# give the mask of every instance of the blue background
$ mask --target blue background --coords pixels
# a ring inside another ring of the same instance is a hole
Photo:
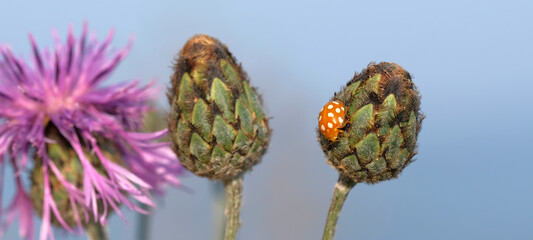
[[[320,239],[337,172],[328,165],[316,140],[317,116],[320,109],[335,92],[370,62],[390,61],[398,63],[411,73],[423,97],[422,108],[426,116],[419,138],[419,153],[416,161],[406,168],[398,179],[373,185],[358,184],[349,195],[338,223],[336,239],[533,239],[533,153],[533,112],[531,90],[533,86],[533,1],[214,1],[167,1],[156,2],[141,1],[39,1],[4,1],[0,8],[0,43],[8,43],[19,53],[27,57],[31,54],[27,33],[32,32],[40,46],[52,46],[50,30],[55,27],[64,37],[71,22],[79,35],[84,19],[102,39],[110,28],[116,28],[114,47],[123,47],[132,34],[136,37],[132,51],[110,78],[111,83],[140,77],[144,83],[155,77],[163,89],[167,86],[173,58],[187,39],[197,33],[211,34],[228,45],[261,93],[274,130],[270,147],[262,162],[245,176],[245,194],[239,239]],[[215,239],[212,210],[216,208],[212,199],[214,184],[190,174],[183,181],[194,193],[171,188],[161,200],[152,220],[151,239]],[[135,239],[136,214],[125,209],[128,225],[115,215],[110,222],[111,239]],[[13,175],[7,174],[5,183],[4,206],[13,194]],[[87,239],[56,230],[56,239]],[[16,223],[8,232],[5,239],[19,239]],[[167,109],[163,90],[157,101]]]

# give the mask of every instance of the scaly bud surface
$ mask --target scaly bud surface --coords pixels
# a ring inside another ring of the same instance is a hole
[[[168,96],[171,104],[169,127],[174,145],[173,148],[181,162],[186,168],[197,175],[211,179],[228,180],[250,169],[259,162],[266,149],[269,142],[270,131],[267,117],[262,109],[260,97],[250,83],[247,76],[225,45],[216,39],[206,35],[196,35],[187,42],[181,51],[174,67],[175,72],[172,76],[172,86],[169,90]]]
[[[341,102],[346,109],[346,124],[340,129],[336,139],[329,138],[322,133],[319,125],[318,139],[330,165],[334,167],[342,174],[355,182],[375,183],[397,177],[406,166],[410,163],[417,152],[416,147],[417,138],[424,116],[420,111],[420,101],[421,97],[408,72],[398,65],[394,63],[383,62],[378,64],[371,64],[359,74],[355,75],[340,92],[336,93],[331,100]]]

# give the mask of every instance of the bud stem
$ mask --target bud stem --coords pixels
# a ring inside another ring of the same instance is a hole
[[[219,240],[224,240],[225,234],[226,219],[224,215],[224,211],[226,203],[226,199],[224,186],[221,181],[214,181],[211,183],[212,189],[213,199],[213,212],[214,226],[213,230],[214,234],[214,239]]]
[[[151,207],[144,204],[140,203],[141,208],[149,212],[147,213],[149,214],[140,213],[136,214],[138,215],[137,219],[137,234],[136,239],[139,240],[143,240],[150,239],[150,227],[152,218],[151,217],[152,211]]]
[[[336,228],[337,220],[345,200],[350,190],[354,187],[356,183],[347,177],[342,174],[340,174],[339,178],[334,188],[333,196],[331,201],[323,235],[323,240],[332,240],[334,236]]]
[[[225,240],[235,240],[237,235],[238,229],[241,225],[240,218],[239,219],[240,214],[242,193],[242,176],[240,175],[228,180],[223,181],[226,192],[226,208],[225,213],[227,218],[226,223]]]
[[[109,240],[108,232],[106,226],[101,225],[100,223],[91,222],[86,226],[86,230],[88,237],[89,240]]]

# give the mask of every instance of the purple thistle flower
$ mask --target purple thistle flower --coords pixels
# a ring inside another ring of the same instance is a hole
[[[177,176],[182,172],[182,168],[168,144],[154,141],[166,135],[167,130],[151,133],[139,133],[144,114],[149,110],[150,86],[138,87],[137,81],[107,86],[101,84],[129,51],[131,42],[123,49],[110,54],[109,47],[113,34],[112,30],[103,43],[92,36],[87,38],[87,24],[84,25],[81,37],[76,40],[70,27],[66,43],[61,42],[58,35],[54,34],[55,46],[53,50],[40,51],[34,39],[30,36],[33,53],[30,64],[25,63],[21,58],[15,57],[9,47],[0,46],[0,162],[3,177],[4,161],[9,160],[15,171],[17,192],[10,205],[5,211],[0,210],[0,214],[4,219],[0,235],[18,215],[20,236],[33,240],[33,216],[34,210],[43,217],[39,239],[52,238],[51,223],[61,226],[69,231],[81,233],[83,225],[90,221],[97,221],[105,225],[107,215],[111,210],[123,217],[119,208],[121,204],[140,212],[145,212],[128,198],[132,197],[143,204],[154,206],[149,192],[162,193],[163,184],[179,185]],[[31,190],[24,190],[21,173],[31,159],[35,160],[32,175],[33,185]],[[74,221],[66,219],[65,207],[71,210]],[[68,173],[63,169],[75,169]],[[42,208],[42,213],[35,207]],[[68,203],[61,205],[58,201]]]

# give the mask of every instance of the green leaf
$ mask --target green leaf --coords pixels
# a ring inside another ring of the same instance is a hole
[[[245,80],[243,83],[245,91],[249,104],[250,107],[251,105],[252,110],[255,114],[255,119],[259,120],[260,122],[265,116],[265,115],[261,107],[260,101],[258,96],[257,96],[255,92]]]
[[[69,159],[69,155],[61,148],[60,144],[48,144],[47,149],[48,147],[48,154],[49,158],[53,160],[55,162],[54,160],[60,160],[60,162],[64,161],[68,159]]]
[[[397,160],[397,165],[391,165],[391,168],[402,168],[403,166],[407,161],[409,157],[409,151],[406,149],[402,149],[397,157],[398,161]]]
[[[183,117],[178,120],[176,134],[173,134],[174,141],[175,141],[180,148],[187,148],[189,145],[189,138],[191,129],[189,127],[186,120]]]
[[[400,91],[403,93],[403,97],[398,99],[398,101],[399,105],[404,106],[412,106],[416,104],[419,104],[420,99],[418,97],[412,90],[410,87],[406,89],[404,88]]]
[[[361,82],[362,81],[357,81],[357,82],[350,84],[348,87],[347,86],[345,91],[349,91],[351,94],[355,93]]]
[[[373,133],[371,133],[358,143],[356,145],[357,154],[362,164],[365,165],[376,159],[377,159],[379,153],[380,147],[379,141],[377,136]]]
[[[350,120],[352,125],[349,130],[350,132],[349,136],[350,140],[350,146],[355,146],[360,140],[364,138],[366,132],[370,129],[374,122],[373,108],[373,104],[368,104],[360,109],[354,114],[350,116]]]
[[[339,159],[353,152],[349,144],[349,140],[346,138],[340,138],[337,142],[333,143],[333,149],[334,150],[330,151],[335,159]]]
[[[179,116],[181,111],[178,102],[178,96],[177,98],[175,94],[172,99],[170,103],[171,104],[170,115],[170,119],[177,119]]]
[[[231,123],[235,122],[234,109],[233,100],[231,92],[225,84],[218,78],[214,78],[211,88],[210,97],[215,103],[221,111],[224,118]]]
[[[257,134],[256,138],[261,140],[261,143],[263,143],[267,141],[268,140],[269,132],[268,126],[266,125],[267,123],[266,119],[262,119],[264,120],[254,125],[257,126]]]
[[[260,150],[262,145],[262,141],[260,139],[256,138],[252,145],[250,149],[250,153],[253,154],[257,153]]]
[[[191,76],[198,87],[200,87],[203,91],[207,90],[209,84],[209,80],[206,73],[207,73],[208,70],[207,65],[203,65],[197,64],[191,74]]]
[[[63,147],[62,144],[56,143],[47,143],[47,149],[49,158],[53,161],[53,163],[60,167],[64,178],[69,182],[73,184],[77,184],[81,179],[80,172],[84,172],[82,167],[78,156],[71,147]],[[91,162],[100,161],[92,156],[93,155],[86,154],[87,159]],[[102,151],[106,152],[102,147]],[[97,171],[99,170],[97,167]],[[109,159],[112,160],[112,158]]]
[[[387,124],[391,123],[396,115],[397,107],[397,105],[395,97],[393,94],[389,94],[384,100],[380,107],[379,111],[377,113],[377,121],[382,124]]]
[[[242,165],[243,161],[244,163],[245,161],[242,156],[238,153],[234,153],[230,162],[233,166],[237,166]]]
[[[187,121],[188,119],[189,122],[192,109],[192,106],[194,102],[195,95],[190,77],[187,73],[185,73],[182,78],[180,84],[177,103],[179,108],[186,119]]]
[[[203,172],[207,172],[209,169],[209,164],[201,161],[196,161],[195,160],[194,165],[196,169],[196,171]]]
[[[379,83],[381,79],[381,74],[375,74],[367,79],[364,83],[364,91],[369,92],[378,92],[379,84]]]
[[[417,120],[414,112],[412,111],[410,114],[409,122],[405,123],[401,123],[402,131],[408,147],[410,149],[414,148],[415,144],[416,144],[417,132]]]
[[[386,160],[382,157],[378,160],[374,161],[366,165],[366,167],[372,175],[378,175],[383,172],[386,168]]]
[[[251,107],[248,101],[248,99],[245,92],[241,92],[243,93],[240,93],[239,99],[244,106],[251,111]]]
[[[220,147],[218,146],[214,146],[213,149],[211,157],[211,166],[216,169],[219,169],[223,167],[227,166],[227,165],[231,158],[231,154],[225,151]]]
[[[349,95],[350,96],[354,95],[357,89],[360,84],[361,81],[357,81],[357,82],[351,84],[347,86],[344,90],[340,92],[337,98],[338,99],[342,100],[347,101],[347,99],[350,99]]]
[[[364,103],[368,103],[368,95],[361,86],[354,91],[353,96],[348,106],[348,110],[347,112],[348,116],[353,116],[356,111],[361,108]]]
[[[390,133],[390,126],[387,124],[385,124],[381,126],[378,130],[378,136],[384,136]]]
[[[253,129],[252,114],[244,105],[241,100],[242,99],[237,99],[236,104],[235,117],[239,119],[241,128],[243,130],[248,134],[251,135],[253,134]]]
[[[210,159],[210,145],[201,138],[197,133],[193,133],[191,138],[189,150],[191,154],[199,159],[201,163],[208,163]]]
[[[211,119],[211,114],[209,110],[207,105],[203,99],[199,99],[197,103],[195,105],[193,109],[191,122],[198,130],[201,135],[201,137],[207,141],[211,141],[211,124],[209,120]]]
[[[237,70],[227,61],[225,59],[221,59],[220,62],[220,66],[224,75],[225,79],[229,86],[233,89],[238,89],[240,93],[241,92],[243,91],[242,82],[242,81]]]
[[[373,114],[373,106],[372,104],[368,104],[363,107],[359,109],[356,113],[351,116],[350,121],[352,122],[352,126],[356,127],[360,129],[366,129],[370,128],[373,124],[373,119],[374,121]]]
[[[364,171],[359,171],[355,173],[356,180],[357,179],[364,179],[368,177],[368,174]]]
[[[358,109],[362,107],[362,105],[369,102],[369,95],[373,92],[377,92],[379,87],[379,82],[381,77],[380,73],[375,75],[365,80],[358,88],[354,89],[353,98],[351,99],[351,103],[348,107],[348,114],[351,115]]]
[[[62,203],[63,201],[67,201],[69,198],[69,194],[63,189],[55,189],[55,191],[52,191],[52,193],[53,199],[56,204],[58,203]]]
[[[237,131],[221,117],[220,116],[216,116],[214,120],[213,125],[212,133],[216,138],[217,143],[221,145],[224,149],[228,151],[231,150],[232,144],[233,146],[233,141],[237,133]]]
[[[349,155],[349,156],[342,159],[341,162],[341,166],[347,170],[349,172],[353,172],[361,169],[357,157],[354,155]]]
[[[250,148],[250,144],[252,143],[251,139],[242,131],[238,131],[237,135],[233,144],[232,151],[243,150],[241,151],[248,152]]]
[[[397,161],[397,156],[400,151],[400,147],[403,143],[403,136],[401,135],[401,131],[398,125],[395,125],[395,126],[390,133],[385,139],[382,146],[382,150],[386,152],[385,156],[388,161],[392,163],[393,162]]]

